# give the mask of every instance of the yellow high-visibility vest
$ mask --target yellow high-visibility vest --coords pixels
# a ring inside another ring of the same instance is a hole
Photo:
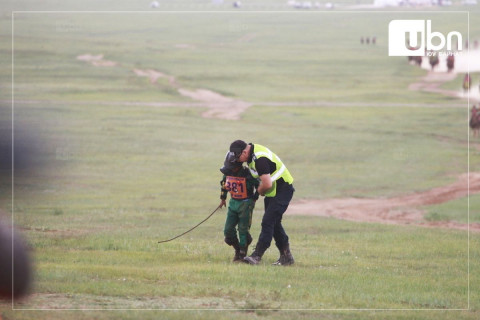
[[[255,160],[260,158],[265,157],[276,164],[276,168],[275,172],[271,173],[272,186],[265,194],[266,197],[274,197],[276,194],[276,181],[282,177],[286,183],[292,184],[294,179],[293,178],[289,171],[278,156],[270,150],[264,146],[257,144],[253,144],[254,151],[252,157],[252,162],[248,163],[249,170],[254,178],[258,179],[259,177],[258,173],[255,166]]]

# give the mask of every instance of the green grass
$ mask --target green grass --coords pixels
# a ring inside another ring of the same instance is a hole
[[[421,76],[423,72],[407,65],[405,59],[387,57],[388,21],[399,17],[396,12],[378,12],[368,13],[343,12],[307,14],[289,13],[195,13],[171,14],[158,12],[154,14],[136,13],[39,13],[17,12],[14,18],[14,40],[16,99],[95,101],[187,101],[164,81],[153,85],[145,78],[138,78],[132,73],[133,68],[155,69],[175,77],[180,85],[189,88],[207,88],[252,102],[279,101],[338,101],[339,96],[343,102],[410,103],[415,102],[451,104],[450,98],[419,92],[402,93],[412,80],[412,72]],[[443,12],[431,16],[448,18],[445,24],[437,27],[441,30],[448,28],[467,33],[466,13]],[[104,54],[105,58],[120,63],[115,67],[95,67],[77,59],[78,54]],[[379,38],[377,46],[361,46],[358,39],[365,34],[375,34]],[[32,50],[32,43],[40,40],[42,45]],[[178,44],[188,44],[191,48],[178,48]],[[256,85],[261,78],[262,86]],[[9,49],[6,41],[4,51]],[[411,17],[419,16],[412,12]]]
[[[18,308],[53,308],[215,309],[467,309],[467,233],[457,231],[351,223],[332,219],[285,216],[285,225],[290,235],[297,264],[292,268],[274,268],[268,265],[276,259],[276,250],[269,249],[260,268],[231,264],[232,250],[223,243],[224,213],[219,213],[193,232],[171,243],[158,245],[157,241],[170,238],[186,230],[205,217],[218,203],[219,166],[226,146],[242,131],[247,140],[264,141],[281,155],[296,178],[296,198],[365,197],[383,197],[426,189],[451,182],[466,169],[466,147],[462,116],[456,109],[354,107],[350,108],[289,108],[253,107],[237,122],[201,118],[197,109],[97,106],[93,115],[89,105],[59,107],[35,106],[18,104],[17,119],[25,124],[41,118],[40,132],[46,146],[39,155],[39,162],[46,165],[34,177],[17,176],[15,195],[15,222],[24,227],[30,247],[35,248],[36,272],[35,297],[23,304],[16,304]],[[259,203],[255,211],[252,233],[258,235],[263,205]],[[465,199],[447,203],[460,215],[465,214]],[[269,311],[256,310],[259,317],[276,316]],[[282,124],[283,140],[276,139],[278,123]],[[263,132],[258,132],[258,116],[267,120],[262,123]],[[473,249],[478,237],[475,233],[471,240]],[[447,130],[437,131],[438,123]],[[479,281],[472,273],[472,283]]]
[[[478,211],[475,209],[479,207],[480,203],[479,204],[480,199],[478,195],[471,195],[469,198],[469,202],[464,198],[459,199],[447,202],[446,203],[428,207],[427,212],[425,216],[426,219],[432,221],[455,221],[464,223],[468,223],[468,218],[471,223],[476,223],[480,222],[480,217]],[[470,217],[468,217],[467,213],[470,206]]]
[[[401,228],[348,223],[331,219],[305,218],[286,219],[290,232],[296,234],[301,245],[292,247],[298,262],[293,268],[275,268],[267,265],[275,260],[277,254],[272,249],[264,256],[265,264],[257,268],[230,263],[233,250],[222,244],[222,238],[216,230],[215,225],[221,225],[223,219],[217,216],[210,224],[178,241],[161,245],[154,245],[155,237],[153,228],[132,226],[130,232],[124,232],[121,240],[114,234],[85,237],[71,235],[60,238],[53,232],[36,232],[40,238],[34,241],[44,254],[37,258],[37,276],[36,291],[47,293],[64,293],[106,296],[147,298],[160,297],[212,297],[232,299],[241,308],[250,301],[263,304],[268,308],[333,309],[350,308],[404,308],[408,309],[427,308],[466,308],[466,235],[461,232],[447,232],[439,239],[437,231],[412,228]],[[179,307],[172,303],[171,308]]]
[[[287,216],[283,217],[297,264],[290,268],[273,268],[277,253],[273,245],[258,268],[230,263],[234,251],[223,243],[224,209],[194,231],[174,241],[159,245],[157,241],[171,238],[198,223],[219,204],[220,167],[228,144],[238,138],[266,145],[279,154],[295,178],[296,198],[383,198],[425,190],[448,184],[467,171],[480,171],[475,140],[468,147],[467,102],[438,95],[408,91],[408,85],[424,75],[424,71],[406,64],[406,59],[387,57],[387,24],[392,19],[398,19],[400,12],[380,11],[373,13],[340,12],[311,14],[285,13],[150,14],[14,13],[15,124],[34,137],[36,173],[16,173],[13,209],[9,182],[1,181],[0,209],[13,210],[15,223],[20,226],[35,259],[34,295],[14,304],[15,310],[8,304],[0,304],[2,319],[293,319],[331,318],[336,319],[476,319],[479,314],[479,235],[456,230],[357,223],[317,217]],[[122,102],[190,102],[164,81],[154,84],[134,75],[132,68],[155,69],[174,76],[183,88],[205,88],[255,104],[237,122],[201,118],[202,108],[126,105]],[[3,88],[11,88],[11,23],[8,10],[73,10],[80,9],[109,10],[113,2],[47,2],[24,1],[2,5],[1,53],[0,80]],[[467,204],[466,198],[424,208],[427,220],[466,222]],[[115,67],[94,67],[75,58],[83,53],[100,54],[120,64]],[[437,30],[466,32],[465,13],[452,13]],[[271,107],[267,102],[325,102],[345,104],[341,107]],[[260,200],[255,210],[252,231],[255,239],[259,235],[263,204]],[[477,10],[472,8],[470,31],[472,39],[480,35]],[[478,195],[470,196],[470,222],[478,222]],[[361,47],[359,37],[377,34],[378,46]],[[134,2],[119,2],[118,10],[147,10]],[[9,108],[2,110],[1,129],[9,128]],[[437,108],[391,107],[399,103],[405,105],[420,104]],[[438,9],[443,15],[460,7]],[[419,17],[420,13],[412,9],[407,18]],[[179,48],[176,44],[190,44],[191,48]],[[458,79],[444,87],[456,87]],[[463,103],[466,108],[450,108]]]
[[[67,212],[63,205],[75,203],[74,208],[83,209],[111,206],[105,203],[106,197],[113,197],[116,207],[135,206],[168,208],[179,198],[191,198],[181,205],[189,206],[198,201],[202,207],[217,189],[217,174],[221,156],[228,144],[239,136],[234,132],[241,132],[247,141],[263,141],[282,156],[296,179],[297,196],[312,198],[389,196],[424,190],[453,181],[459,173],[467,172],[467,148],[463,114],[456,109],[402,108],[316,108],[276,109],[272,107],[252,107],[241,122],[222,121],[199,118],[199,110],[189,109],[112,106],[86,106],[51,107],[40,105],[33,106],[17,104],[16,119],[21,123],[33,123],[33,119],[44,118],[41,131],[45,131],[44,151],[39,155],[39,161],[46,164],[44,172],[33,178],[22,189],[22,207],[29,207],[29,191],[37,192],[41,182],[43,201],[55,203],[41,206],[35,198],[35,206],[52,211],[58,209]],[[262,122],[262,131],[258,132],[257,117],[268,119]],[[470,167],[475,168],[479,162],[472,158]],[[437,131],[440,120],[445,130]],[[189,188],[194,188],[195,194],[188,196]]]

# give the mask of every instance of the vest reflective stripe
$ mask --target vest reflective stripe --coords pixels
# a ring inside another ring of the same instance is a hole
[[[254,152],[252,162],[248,164],[250,172],[254,178],[259,178],[258,172],[256,170],[255,164],[255,160],[261,157],[265,157],[276,164],[277,170],[271,174],[272,184],[272,188],[267,192],[266,192],[265,196],[270,197],[274,197],[276,194],[276,180],[283,178],[285,182],[292,184],[293,178],[288,170],[279,157],[267,148],[261,145],[255,144],[254,147]]]
[[[273,155],[271,151],[267,149],[268,151],[269,152],[265,152],[259,151],[261,152],[255,152],[256,157],[258,158],[262,156],[264,156],[268,158],[269,160],[273,161],[272,158]]]
[[[283,163],[282,166],[278,171],[277,169],[277,172],[272,176],[271,177],[274,182],[275,181],[279,179],[283,173],[285,171],[286,167]]]

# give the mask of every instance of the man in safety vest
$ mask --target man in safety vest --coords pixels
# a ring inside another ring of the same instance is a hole
[[[234,152],[236,161],[241,163],[246,162],[253,177],[260,180],[260,184],[257,190],[260,195],[264,196],[264,203],[265,211],[262,219],[261,232],[255,250],[251,255],[243,259],[250,264],[255,265],[259,263],[264,253],[269,247],[273,238],[280,253],[280,257],[273,265],[292,265],[294,260],[289,247],[289,238],[284,229],[281,223],[284,212],[286,211],[295,191],[292,184],[293,178],[288,170],[279,157],[267,148],[258,144],[246,143],[241,140],[236,140],[230,146],[230,151]]]

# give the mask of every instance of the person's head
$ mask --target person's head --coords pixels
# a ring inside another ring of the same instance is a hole
[[[223,174],[228,175],[233,175],[237,174],[239,170],[242,166],[242,163],[236,161],[236,158],[234,152],[230,151],[229,150],[226,154],[223,167],[219,169]]]
[[[236,140],[230,144],[230,152],[233,152],[235,156],[235,160],[238,162],[242,163],[248,160],[248,147],[247,143],[242,140]]]

